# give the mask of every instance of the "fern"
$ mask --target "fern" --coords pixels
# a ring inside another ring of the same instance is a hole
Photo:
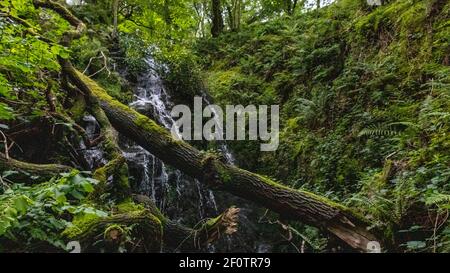
[[[399,134],[399,132],[392,127],[394,126],[388,125],[372,125],[360,131],[360,132],[357,137],[362,137],[369,136],[367,137],[378,136],[395,136]]]
[[[446,207],[450,206],[450,195],[448,194],[437,193],[433,193],[433,194],[428,195],[425,200],[425,204],[428,206],[432,206],[435,205],[439,207],[443,207],[442,206]]]

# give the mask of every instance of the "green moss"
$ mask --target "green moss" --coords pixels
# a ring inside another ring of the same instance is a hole
[[[107,177],[107,167],[105,166],[100,168],[99,168],[94,172],[93,177],[93,178],[97,180],[101,183],[106,183]]]
[[[117,231],[119,234],[119,236],[125,233],[125,230],[123,226],[118,224],[113,224],[109,226],[105,229],[103,236],[105,240],[111,240],[111,232],[113,231]]]
[[[74,120],[76,121],[81,120],[81,119],[84,115],[86,107],[86,104],[84,100],[83,96],[78,96],[74,102],[73,106],[70,108],[70,112],[73,119]]]
[[[94,214],[78,214],[72,221],[72,222],[71,226],[67,228],[62,232],[62,236],[63,236],[69,239],[75,239],[86,232],[94,223],[101,219],[106,219]]]
[[[100,100],[103,101],[107,102],[114,107],[116,107],[121,110],[126,112],[131,115],[131,117],[138,115],[140,115],[138,113],[129,107],[123,104],[112,97],[106,92],[106,90],[99,85],[93,80],[88,77],[77,70],[73,71],[92,92],[95,97]]]
[[[223,183],[227,184],[232,182],[232,177],[229,171],[229,170],[226,169],[226,167],[224,167],[219,164],[218,163],[217,169],[220,179]]]
[[[138,114],[137,116],[136,114],[135,124],[139,127],[149,132],[155,133],[159,135],[161,138],[165,137],[169,139],[173,139],[172,138],[168,131],[160,126],[155,122],[144,115]]]
[[[308,191],[303,190],[299,190],[293,189],[282,184],[276,182],[271,179],[264,176],[258,175],[259,178],[265,183],[274,187],[291,191],[295,191],[299,192],[299,193],[326,205],[332,208],[334,208],[340,211],[348,214],[348,215],[356,218],[362,222],[364,223],[368,220],[365,220],[363,216],[357,213],[353,210],[341,204],[335,202],[327,198],[313,193]]]
[[[90,195],[90,200],[95,200],[99,198],[102,194],[106,192],[106,183],[109,176],[113,175],[115,183],[114,182],[114,187],[112,192],[115,198],[119,199],[119,200],[128,196],[130,188],[128,176],[128,167],[123,156],[119,156],[119,157],[111,161],[106,165],[96,170],[93,175],[93,178],[99,181],[95,191]]]
[[[139,212],[139,213],[145,210],[146,210],[144,206],[143,205],[134,203],[130,198],[123,201],[116,206],[117,212],[118,214],[134,212]]]

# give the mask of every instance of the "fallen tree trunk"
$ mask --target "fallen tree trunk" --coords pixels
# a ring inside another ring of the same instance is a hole
[[[217,240],[224,234],[234,234],[237,230],[237,216],[240,209],[234,208],[230,208],[220,215],[214,218],[206,220],[195,228],[188,228],[166,218],[154,204],[152,200],[146,196],[136,195],[134,197],[135,202],[143,204],[145,208],[135,207],[131,210],[119,213],[108,217],[93,219],[89,221],[77,223],[73,226],[63,232],[67,240],[75,240],[79,242],[83,252],[94,252],[102,249],[108,252],[115,252],[127,244],[133,244],[126,249],[133,249],[133,252],[160,252],[160,250],[177,252],[178,251],[193,252],[198,251]]]
[[[63,70],[74,84],[82,91],[95,96],[114,128],[140,145],[168,164],[173,166],[209,185],[216,189],[228,191],[236,195],[255,202],[276,212],[286,219],[295,220],[328,230],[350,246],[361,251],[367,251],[368,242],[375,241],[375,236],[367,230],[367,223],[360,217],[345,207],[322,197],[309,192],[291,189],[268,178],[252,173],[224,163],[215,157],[199,151],[185,142],[175,140],[168,131],[161,127],[152,120],[112,98],[97,83],[74,68],[69,61],[62,61],[61,65]]]
[[[233,207],[228,209],[220,215],[214,218],[205,220],[196,228],[190,228],[180,225],[180,224],[165,217],[156,206],[152,200],[147,196],[141,195],[134,195],[133,198],[136,203],[141,203],[155,216],[161,221],[163,229],[163,242],[166,250],[170,250],[176,252],[180,251],[187,252],[199,251],[206,246],[220,238],[222,234],[231,235],[237,231],[237,225],[239,209]]]
[[[120,214],[109,217],[92,220],[79,226],[73,226],[62,233],[69,240],[74,240],[80,243],[82,252],[95,252],[102,249],[108,252],[117,252],[122,245],[129,243],[127,237],[131,236],[136,239],[132,241],[138,245],[134,246],[141,252],[156,252],[160,251],[162,244],[162,236],[163,232],[161,223],[159,219],[146,210],[140,212]],[[131,231],[128,227],[134,227]],[[136,249],[132,252],[138,252]]]

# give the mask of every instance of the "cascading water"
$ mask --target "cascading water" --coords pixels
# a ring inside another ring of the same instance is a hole
[[[167,166],[160,160],[140,146],[120,135],[120,145],[124,155],[128,162],[132,187],[134,192],[149,196],[167,217],[188,226],[195,226],[199,221],[209,217],[214,217],[219,213],[216,201],[216,197],[212,191],[205,188],[200,182],[185,175],[180,171]],[[149,57],[146,60],[147,70],[139,76],[135,87],[134,99],[129,106],[150,117],[166,128],[170,130],[175,122],[169,113],[173,106],[171,99],[164,86],[163,81],[159,75],[160,69],[166,69],[155,62],[153,58]],[[210,247],[209,251],[270,252],[270,245],[258,238],[258,231],[254,223],[258,221],[257,214],[252,205],[242,199],[223,193],[220,197],[221,210],[233,204],[238,204],[241,209],[239,232],[231,238],[227,237],[225,244],[219,244],[218,248]],[[88,148],[81,142],[81,148],[90,168],[94,169],[107,163],[102,150],[98,147]],[[98,123],[93,116],[84,116],[85,129],[90,139],[94,140],[100,135],[100,129]],[[228,163],[234,164],[234,159],[225,142],[217,142],[219,149]],[[203,99],[206,104],[210,104],[206,93],[203,92]],[[175,131],[181,136],[180,130]]]
[[[107,163],[107,161],[104,156],[104,154],[102,150],[96,147],[87,147],[85,143],[82,140],[80,143],[80,148],[87,163],[90,169],[94,169]],[[100,127],[96,119],[92,115],[88,115],[83,118],[84,126],[87,135],[90,140],[96,139],[100,134]]]
[[[174,200],[168,200],[171,194],[174,193],[180,196],[187,190],[187,185],[192,183],[191,179],[187,178],[178,170],[167,168],[165,164],[141,147],[128,141],[123,144],[124,155],[134,168],[138,177],[136,183],[138,191],[151,197],[163,212],[167,213],[169,208],[168,203]],[[158,65],[153,58],[149,57],[146,59],[147,69],[138,79],[138,86],[136,87],[135,98],[129,106],[140,112],[151,117],[161,125],[170,130],[175,122],[170,113],[173,106],[170,97],[166,91],[162,80],[157,71],[165,68]],[[213,192],[204,188],[196,179],[193,182],[196,188],[198,196],[198,215],[201,220],[211,215],[208,214],[217,213],[217,206]],[[176,127],[176,132],[181,139],[181,134]],[[175,186],[173,190],[172,185]]]

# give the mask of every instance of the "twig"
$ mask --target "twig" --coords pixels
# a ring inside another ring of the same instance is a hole
[[[8,100],[8,99],[2,97],[1,96],[0,101],[4,102],[8,104],[21,105],[31,105],[32,103],[17,101]]]
[[[100,51],[101,55],[103,56],[98,58],[103,58],[104,62],[104,66],[98,71],[88,77],[92,77],[100,73],[106,69],[108,72],[108,77],[110,77],[111,73],[111,72],[108,67],[107,57],[106,56],[103,52],[104,51]]]
[[[2,130],[0,130],[0,134],[2,135],[3,139],[4,146],[5,154],[6,159],[9,160],[9,148],[7,138],[5,134],[4,134]]]
[[[52,91],[52,84],[49,80],[48,83],[48,84],[45,95],[46,95],[46,100],[51,112],[56,112],[56,108],[57,99],[54,95]]]
[[[96,57],[91,57],[87,66],[82,73],[85,74],[86,74],[86,73],[90,67],[92,63],[93,60],[103,58],[100,56]]]
[[[436,217],[434,225],[433,236],[433,253],[436,253],[437,249],[437,232],[446,222],[449,216],[449,212],[450,211],[446,210],[446,215],[443,219],[439,225],[439,220],[440,216],[438,212],[436,215]]]

